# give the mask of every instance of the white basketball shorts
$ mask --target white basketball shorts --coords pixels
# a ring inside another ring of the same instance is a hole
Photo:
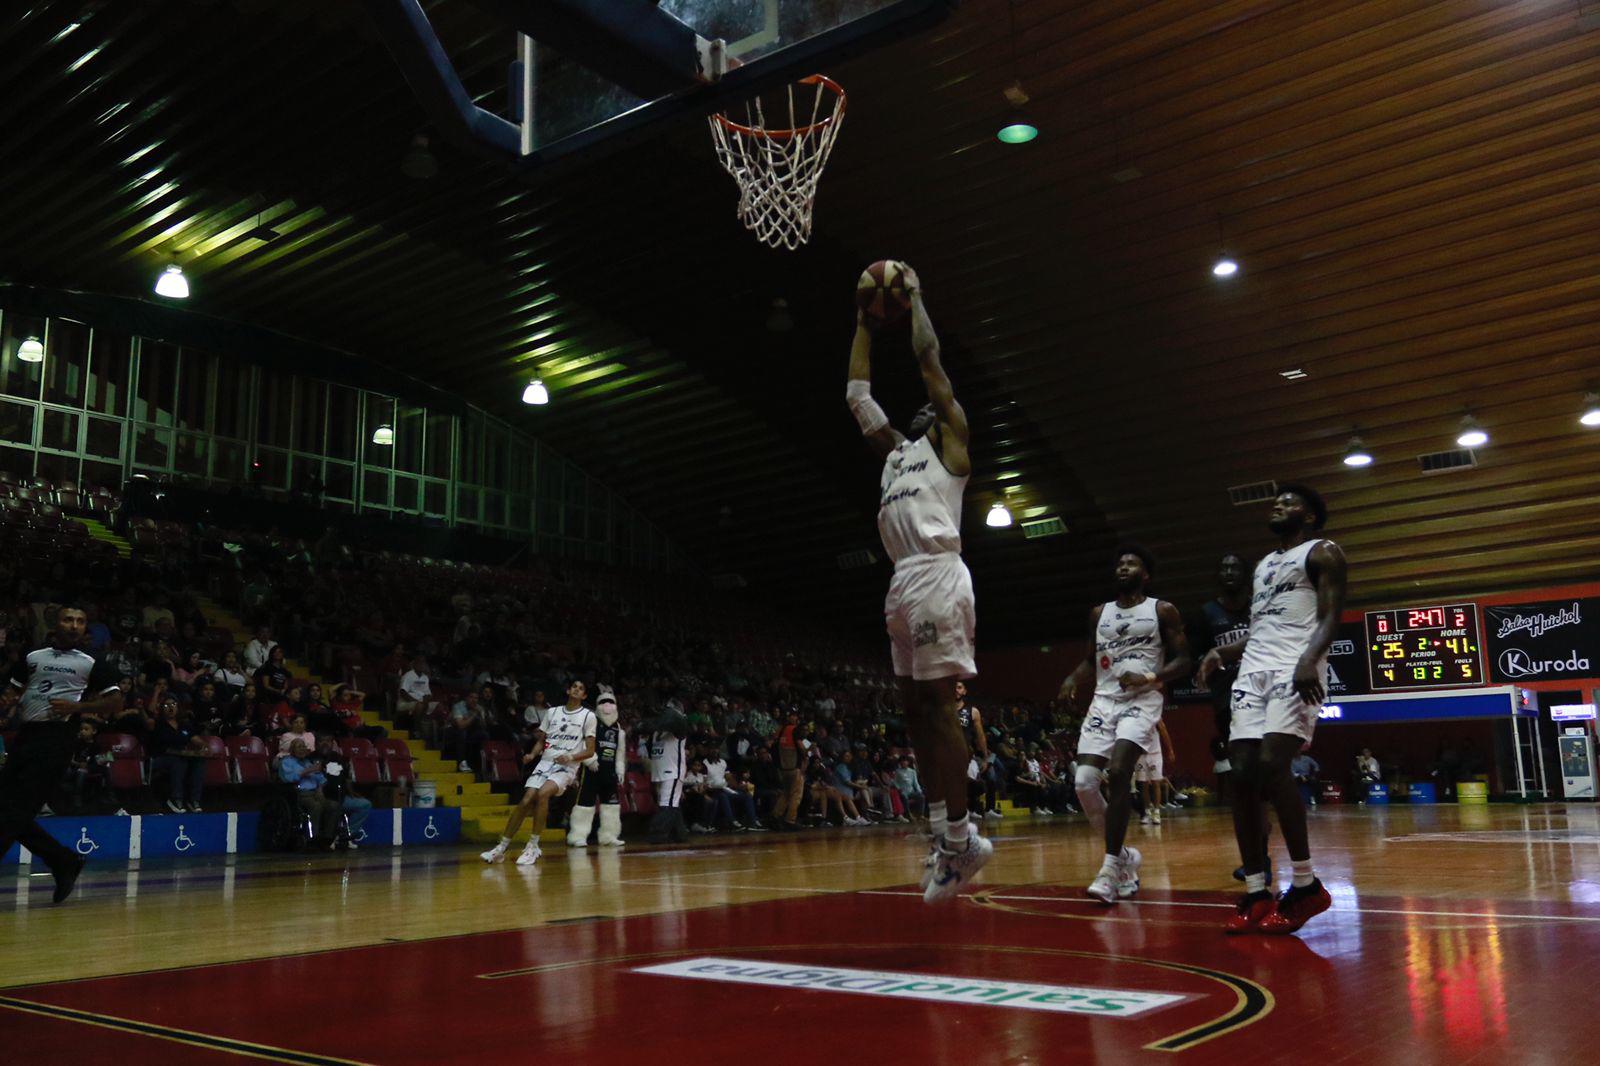
[[[1080,730],[1077,752],[1081,755],[1109,757],[1117,740],[1129,740],[1146,752],[1160,752],[1158,728],[1164,706],[1164,695],[1160,692],[1150,692],[1128,699],[1120,699],[1096,694],[1092,701]]]
[[[575,765],[563,765],[541,760],[526,780],[525,789],[540,789],[547,781],[557,785],[555,795],[561,795],[575,784],[579,767]]]
[[[970,574],[958,552],[911,556],[897,563],[885,602],[885,616],[895,675],[923,681],[949,677],[964,679],[976,676],[975,649],[975,602]]]
[[[1134,779],[1139,782],[1158,782],[1164,779],[1163,757],[1159,747],[1140,757],[1135,766]]]
[[[1230,740],[1259,740],[1269,733],[1289,734],[1310,742],[1318,717],[1320,707],[1303,701],[1293,688],[1293,667],[1278,670],[1254,672],[1239,676],[1232,686]]]

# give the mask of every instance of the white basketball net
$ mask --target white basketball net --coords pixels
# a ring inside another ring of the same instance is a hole
[[[763,242],[775,248],[798,249],[811,236],[813,211],[818,183],[837,136],[845,110],[845,94],[840,85],[821,75],[813,75],[787,87],[787,128],[768,130],[760,97],[745,102],[746,124],[731,121],[724,112],[711,116],[709,122],[719,160],[741,188],[737,217]],[[806,87],[814,89],[807,111]]]

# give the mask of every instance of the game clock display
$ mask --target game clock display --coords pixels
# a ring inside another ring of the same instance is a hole
[[[1484,683],[1476,604],[1471,603],[1367,612],[1365,621],[1370,676],[1373,691],[1478,686]]]

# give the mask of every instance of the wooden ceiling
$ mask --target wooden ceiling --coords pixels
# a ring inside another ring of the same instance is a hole
[[[1267,479],[1311,481],[1327,495],[1361,603],[1439,598],[1593,576],[1599,541],[1600,434],[1576,423],[1585,392],[1600,386],[1600,36],[1579,2],[1182,0],[1151,4],[968,0],[934,32],[827,70],[850,91],[849,116],[821,188],[814,243],[796,255],[761,248],[733,220],[734,191],[696,120],[662,128],[658,138],[527,183],[447,146],[435,179],[407,179],[398,162],[426,119],[355,3],[157,0],[135,5],[43,1],[0,22],[1,280],[141,295],[169,255],[186,263],[197,308],[343,347],[462,395],[546,438],[658,521],[708,571],[742,573],[754,595],[825,613],[842,626],[873,625],[886,569],[839,570],[837,553],[874,547],[875,472],[841,403],[854,275],[867,260],[896,255],[917,264],[977,439],[967,533],[986,644],[1074,635],[1086,606],[1106,593],[1109,548],[1119,536],[1142,540],[1161,557],[1160,591],[1186,605],[1203,596],[1220,551],[1264,547],[1263,509],[1231,507],[1227,487]],[[488,105],[501,95],[512,41],[465,1],[429,7],[471,89]],[[1469,409],[1493,435],[1476,468],[1423,476],[1415,456],[1448,448]],[[1001,498],[1066,519],[1069,535],[1032,541],[981,524],[989,503]],[[918,398],[904,339],[887,337],[878,364],[892,417],[905,418]],[[995,141],[1012,78],[1026,87],[1040,138],[1014,148]],[[548,409],[523,409],[520,386],[537,372],[553,386]],[[1339,463],[1353,432],[1378,457],[1365,471]],[[1243,268],[1226,282],[1208,272],[1224,250]],[[246,237],[259,216],[283,235],[270,243]],[[795,328],[768,328],[780,296]]]

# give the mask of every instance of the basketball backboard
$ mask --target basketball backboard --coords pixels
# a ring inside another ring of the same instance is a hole
[[[522,129],[523,154],[547,153],[564,144],[574,147],[625,132],[692,102],[725,99],[783,79],[807,76],[850,54],[881,45],[943,17],[953,5],[951,0],[660,0],[655,6],[687,27],[705,43],[716,43],[716,63],[702,72],[701,88],[650,99],[635,94],[546,42],[522,35],[519,53],[523,97],[516,117]]]

